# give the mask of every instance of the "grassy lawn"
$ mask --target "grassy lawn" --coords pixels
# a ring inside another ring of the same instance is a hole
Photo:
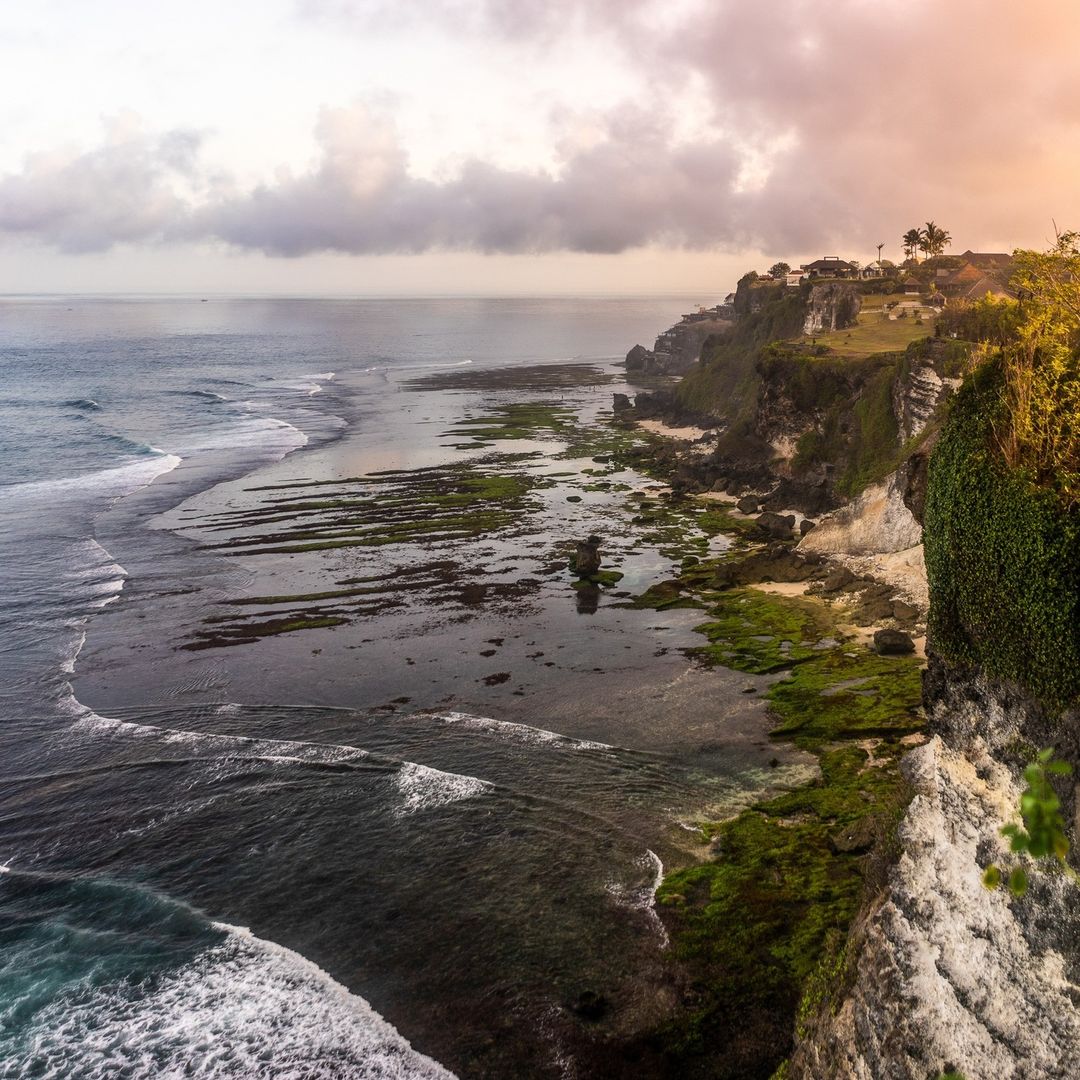
[[[889,320],[878,311],[863,312],[858,316],[858,325],[850,329],[822,334],[816,337],[816,343],[828,346],[836,356],[863,357],[882,352],[901,351],[914,340],[933,335],[933,323],[925,319],[921,324],[910,316],[901,319]]]

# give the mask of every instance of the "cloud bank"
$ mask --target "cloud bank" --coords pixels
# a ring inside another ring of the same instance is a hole
[[[346,34],[423,26],[476,37],[494,49],[554,49],[565,33],[594,35],[631,58],[641,84],[633,101],[591,119],[592,137],[557,141],[556,168],[513,171],[473,157],[439,180],[415,176],[391,115],[362,103],[322,109],[315,126],[316,157],[303,171],[280,170],[273,180],[246,191],[222,182],[199,160],[200,137],[181,130],[155,136],[116,126],[95,150],[36,153],[21,171],[0,178],[0,233],[31,238],[67,252],[97,251],[128,242],[212,241],[281,257],[329,251],[359,254],[463,250],[487,252],[618,252],[647,245],[779,253],[855,244],[865,250],[929,216],[944,222],[958,239],[990,237],[1040,243],[1054,215],[1067,225],[1080,221],[1080,203],[1073,179],[1080,162],[1080,68],[1072,61],[1080,38],[1080,10],[1068,0],[1035,0],[1027,5],[911,0],[901,9],[859,0],[658,4],[649,0],[552,0],[541,6],[518,0],[303,0],[300,17]],[[692,86],[709,115],[692,139],[682,135],[669,103]]]

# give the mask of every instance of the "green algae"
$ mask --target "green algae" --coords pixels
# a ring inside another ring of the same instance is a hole
[[[504,440],[523,440],[571,434],[575,430],[576,411],[557,403],[539,403],[517,402],[487,407],[482,415],[465,418],[454,425],[446,434],[451,437],[465,436],[477,442],[488,442]]]
[[[780,721],[771,734],[788,738],[801,748],[812,749],[824,741],[873,736],[903,736],[922,729],[923,721],[918,712],[921,701],[922,662],[913,656],[881,656],[861,648],[855,654],[840,648],[821,653],[810,663],[800,665],[792,671],[789,678],[773,686],[767,694],[771,709]]]
[[[320,494],[312,498],[293,496],[286,503],[272,502],[265,506],[244,509],[209,520],[202,528],[242,532],[214,546],[229,554],[292,554],[341,548],[375,548],[398,544],[430,544],[474,538],[519,524],[522,514],[539,508],[531,493],[554,483],[549,478],[499,470],[501,459],[495,457],[485,468],[477,464],[372,474],[353,483],[370,491],[328,499]]]
[[[730,1077],[783,1075],[794,1033],[841,993],[848,929],[868,894],[880,885],[881,868],[895,845],[895,830],[911,795],[897,765],[906,747],[901,738],[920,731],[921,662],[913,657],[883,657],[845,639],[833,610],[818,598],[781,596],[746,587],[722,587],[732,557],[697,561],[686,558],[677,578],[655,584],[633,603],[650,608],[699,607],[709,616],[696,628],[709,642],[691,652],[705,662],[755,674],[785,673],[765,694],[775,725],[769,735],[815,754],[821,772],[815,780],[758,803],[728,821],[701,823],[701,835],[713,854],[705,861],[667,874],[657,896],[676,956],[695,988],[696,999],[655,1036],[683,1074]],[[752,547],[750,563],[766,548],[763,542]]]
[[[752,589],[736,589],[718,595],[708,608],[710,619],[694,628],[708,639],[709,644],[692,652],[711,663],[754,674],[771,673],[815,657],[818,643],[827,638],[834,628],[833,620],[823,606],[812,601],[774,596]]]
[[[594,585],[598,585],[610,588],[619,582],[625,576],[622,572],[614,570],[599,570],[594,573],[581,577],[572,584],[575,589],[584,589]]]

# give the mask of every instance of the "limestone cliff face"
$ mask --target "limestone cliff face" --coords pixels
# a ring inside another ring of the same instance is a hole
[[[893,394],[893,407],[902,441],[906,441],[921,434],[946,398],[960,385],[961,379],[943,377],[931,362],[922,360],[913,364],[910,371],[895,382]]]
[[[987,863],[1011,864],[999,827],[1016,818],[1025,748],[1053,745],[1075,764],[1080,716],[1072,712],[1052,724],[1036,703],[1014,686],[993,683],[977,673],[950,669],[933,659],[927,681],[927,701],[934,738],[909,754],[902,765],[915,793],[899,832],[900,854],[884,891],[873,903],[848,944],[848,988],[800,1036],[789,1074],[793,1080],[929,1080],[952,1068],[969,1079],[1066,1080],[1080,1074],[1080,888],[1059,870],[1029,867],[1030,889],[1024,899],[1012,899],[1004,888],[989,892],[980,881]],[[1073,821],[1077,804],[1071,780],[1061,793]]]
[[[800,549],[821,554],[871,555],[904,551],[921,544],[922,528],[904,501],[906,477],[899,472],[894,472],[883,481],[869,486],[853,500],[819,521],[816,528],[801,541]]]
[[[833,282],[826,284],[816,285],[810,290],[803,333],[809,335],[845,329],[855,324],[861,305],[861,293],[853,284],[844,282]]]

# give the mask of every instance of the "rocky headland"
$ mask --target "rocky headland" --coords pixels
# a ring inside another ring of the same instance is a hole
[[[790,286],[748,278],[740,283],[732,326],[709,338],[682,380],[617,402],[616,421],[684,435],[650,451],[676,497],[719,505],[750,546],[716,564],[686,566],[679,578],[652,588],[642,602],[702,605],[714,620],[699,629],[722,643],[712,656],[722,664],[774,663],[782,678],[767,695],[781,737],[818,756],[821,776],[806,788],[702,828],[709,848],[700,865],[670,874],[659,894],[664,920],[697,988],[663,1043],[685,1076],[926,1080],[949,1078],[1080,1076],[1080,895],[1069,863],[1080,807],[1067,766],[1080,767],[1080,523],[1077,502],[1052,470],[1042,475],[1002,455],[1016,366],[1015,303],[1001,299],[956,306],[899,349],[878,350],[884,317],[857,283]],[[1045,749],[1060,763],[1052,780],[1064,823],[1047,863],[1010,851],[1002,827],[1028,820],[1032,764]],[[1071,431],[1074,402],[1061,392],[1046,399],[1043,428]],[[813,653],[829,638],[843,643],[824,682]],[[994,888],[996,864],[1021,870],[1027,890]],[[732,618],[758,633],[762,647],[731,647]],[[905,700],[910,672],[925,664],[921,690]],[[1069,321],[1071,313],[1042,310],[1043,317]],[[913,668],[885,666],[906,655]]]

